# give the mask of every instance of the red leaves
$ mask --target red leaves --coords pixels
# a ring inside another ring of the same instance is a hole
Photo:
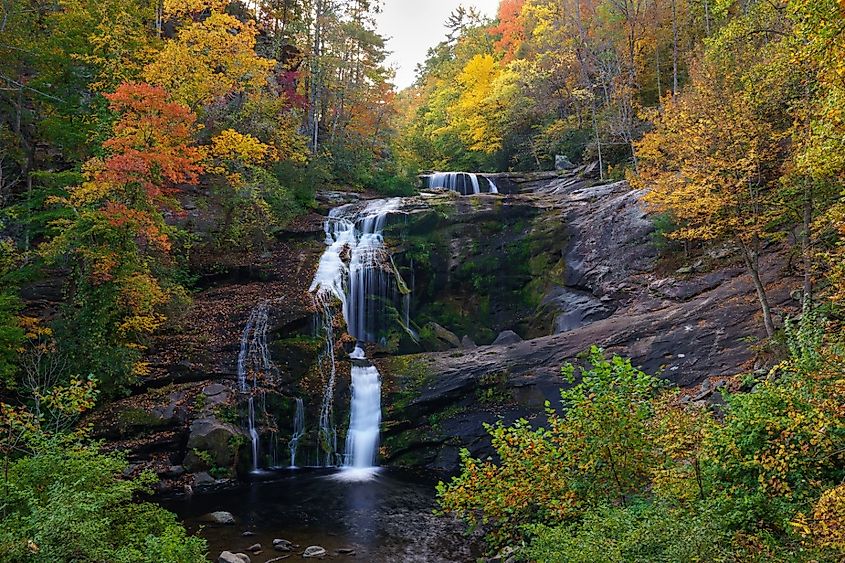
[[[109,108],[121,115],[113,127],[114,136],[102,145],[113,154],[105,159],[103,167],[97,172],[96,180],[106,182],[118,188],[130,185],[138,185],[154,205],[165,205],[164,197],[171,194],[181,184],[196,185],[203,170],[201,163],[203,155],[200,149],[191,145],[196,128],[196,115],[186,106],[170,102],[166,90],[147,84],[125,83],[113,93],[104,95],[110,101]]]
[[[136,209],[132,209],[121,203],[108,202],[101,211],[112,227],[127,227],[132,230],[138,238],[139,246],[145,246],[152,245],[164,252],[170,252],[171,245],[167,235],[163,233],[153,217],[149,213]]]

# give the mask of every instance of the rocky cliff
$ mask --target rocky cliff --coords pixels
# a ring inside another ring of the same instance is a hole
[[[642,195],[623,182],[599,184],[583,169],[567,173],[496,176],[496,183],[508,193],[465,197],[443,192],[404,199],[385,232],[397,273],[412,291],[409,325],[385,326],[379,342],[368,351],[384,377],[382,456],[387,463],[455,469],[461,446],[482,455],[489,451],[482,422],[540,417],[546,400],[556,405],[561,385],[560,366],[595,344],[633,359],[635,364],[689,389],[690,401],[703,398],[697,387],[705,381],[755,369],[763,361],[752,344],[764,336],[751,283],[726,248],[702,255],[680,268],[658,255],[653,226],[640,201]],[[209,268],[191,309],[175,330],[161,336],[149,355],[154,374],[132,396],[95,413],[93,421],[111,445],[129,447],[137,469],[152,466],[170,487],[206,483],[234,475],[249,454],[243,430],[244,406],[235,384],[239,343],[244,325],[258,302],[269,301],[269,348],[277,376],[262,394],[265,416],[258,422],[264,441],[284,447],[292,432],[294,397],[304,398],[306,431],[314,428],[324,383],[315,365],[320,346],[313,329],[315,308],[308,289],[325,243],[320,214],[304,218],[280,236],[273,250],[264,254],[223,257]],[[790,292],[796,281],[769,267],[764,276],[775,307],[782,311],[792,306]],[[348,381],[342,379],[335,390],[336,417],[342,426],[349,394]],[[326,193],[323,210],[358,197]],[[337,360],[345,363],[352,343],[340,337]],[[316,442],[315,436],[306,432],[304,442]]]

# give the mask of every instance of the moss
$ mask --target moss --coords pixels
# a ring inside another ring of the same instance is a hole
[[[385,372],[392,378],[396,385],[394,392],[395,396],[387,408],[387,414],[392,417],[407,408],[410,404],[419,394],[420,389],[433,378],[430,368],[420,356],[399,356],[389,358],[384,362]]]
[[[143,409],[137,408],[131,408],[120,411],[117,416],[117,423],[121,433],[125,433],[145,428],[155,429],[167,425],[167,421]]]
[[[476,397],[480,403],[488,405],[499,405],[509,403],[512,399],[507,383],[509,378],[509,371],[499,371],[486,374],[480,378],[478,387],[476,390]]]

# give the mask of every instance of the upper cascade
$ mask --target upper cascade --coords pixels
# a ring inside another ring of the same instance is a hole
[[[431,189],[445,189],[457,192],[463,195],[471,195],[483,193],[491,193],[495,194],[500,193],[492,178],[474,173],[460,172],[436,172],[427,177],[427,183],[426,188]]]
[[[370,200],[362,210],[353,204],[332,209],[325,224],[327,248],[322,257],[309,291],[321,302],[335,298],[340,301],[349,334],[362,342],[376,342],[380,330],[384,328],[389,306],[401,295],[403,299],[409,294],[404,282],[399,278],[391,256],[384,245],[383,232],[388,216],[400,211],[401,198]]]

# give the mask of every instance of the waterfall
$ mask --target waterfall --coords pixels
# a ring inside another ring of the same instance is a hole
[[[480,176],[488,183],[483,189],[478,174],[462,172],[438,172],[433,174],[429,177],[427,189],[444,189],[457,192],[463,195],[472,195],[484,192],[498,194],[499,191],[493,180],[486,176]]]
[[[352,397],[350,423],[346,441],[346,449],[344,459],[346,466],[357,469],[369,468],[375,464],[379,435],[379,427],[381,419],[380,394],[380,375],[377,369],[371,365],[353,365],[351,369],[352,391]]]
[[[239,390],[243,394],[248,394],[247,429],[251,441],[252,463],[252,470],[256,472],[259,468],[260,440],[255,421],[255,398],[259,379],[272,377],[272,364],[267,343],[268,320],[269,314],[269,303],[263,300],[251,313],[242,334],[239,354],[237,362],[237,370]]]
[[[289,442],[290,458],[290,467],[292,468],[296,467],[296,452],[299,440],[301,439],[305,432],[304,407],[302,398],[296,398],[296,407],[293,422],[293,433]]]
[[[374,342],[386,324],[388,307],[397,304],[405,311],[407,307],[404,301],[408,292],[400,278],[390,255],[384,245],[383,232],[388,215],[398,212],[400,199],[371,200],[362,210],[352,204],[331,210],[325,225],[327,247],[322,257],[310,289],[321,315],[326,344],[321,363],[328,368],[324,372],[326,379],[320,423],[321,442],[329,460],[336,451],[336,434],[332,419],[332,405],[336,375],[332,302],[340,302],[348,332],[360,342]],[[352,354],[352,402],[343,465],[360,469],[373,467],[375,462],[380,420],[380,376],[376,368],[367,362],[363,349],[359,345]],[[397,293],[402,293],[402,303],[397,303]]]

